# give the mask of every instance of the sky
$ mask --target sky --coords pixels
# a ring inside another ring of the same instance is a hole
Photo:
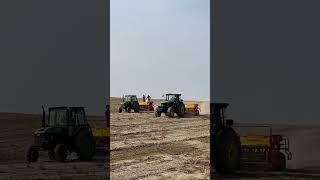
[[[110,35],[110,67],[110,94],[114,97],[120,97],[124,94],[135,94],[140,97],[143,94],[149,94],[153,98],[159,98],[166,93],[182,93],[182,98],[188,100],[209,100],[210,96],[210,11],[209,0],[118,0],[112,0],[110,7],[111,14]]]
[[[237,122],[249,122],[297,124],[320,124],[320,85],[319,81],[320,53],[320,26],[318,22],[320,18],[320,2],[309,0],[267,0],[263,1],[249,0],[230,0],[226,1],[215,1],[214,44],[214,49],[211,66],[211,77],[212,91],[211,102],[230,102],[229,115]]]
[[[109,97],[109,77],[108,56],[107,52],[109,48],[107,36],[109,34],[107,26],[108,22],[107,11],[107,7],[105,1],[97,1],[75,0],[66,1],[62,0],[51,1],[31,0],[33,1],[15,0],[4,0],[0,2],[0,79],[1,85],[0,92],[0,112],[8,112],[41,113],[41,105],[47,106],[56,106],[69,105],[86,106],[88,114],[94,114],[103,115],[106,103]]]

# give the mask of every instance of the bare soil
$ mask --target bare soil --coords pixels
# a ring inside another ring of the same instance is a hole
[[[168,118],[163,115],[159,118],[155,118],[153,113],[111,113],[111,179],[167,179],[179,177],[195,179],[208,179],[209,175],[209,151],[210,147],[209,140],[209,115],[203,115],[196,117],[192,116],[183,118]]]
[[[209,179],[210,174],[209,171],[210,167],[209,156],[210,149],[209,138],[209,104],[201,102],[203,108],[202,115],[198,117],[190,116],[183,118],[168,118],[163,115],[159,118],[155,118],[153,113],[111,113],[111,179]],[[273,134],[280,134],[290,139],[290,149],[294,158],[287,162],[287,170],[283,172],[276,172],[243,170],[233,175],[223,176],[213,173],[212,179],[259,179],[264,180],[281,179],[285,180],[294,179],[320,179],[320,157],[317,152],[320,152],[320,126],[310,126],[280,125],[275,123],[271,125]],[[269,134],[269,128],[254,128],[245,126],[260,126],[264,124],[251,124],[237,123],[235,128],[239,134],[248,133]],[[114,105],[119,104],[114,99]]]

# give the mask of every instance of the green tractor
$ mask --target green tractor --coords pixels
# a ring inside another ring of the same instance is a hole
[[[26,160],[29,162],[36,162],[39,157],[39,151],[47,151],[48,155],[50,159],[62,162],[66,160],[69,153],[75,152],[81,161],[87,161],[92,159],[95,153],[96,144],[90,125],[88,124],[84,107],[68,107],[65,106],[61,107],[53,107],[49,108],[49,113],[47,117],[44,107],[42,107],[43,111],[42,120],[42,127],[34,132],[34,142],[27,148],[26,155]]]
[[[134,110],[134,112],[139,112],[140,110],[140,108],[137,96],[135,95],[126,95],[124,96],[123,97],[123,101],[120,105],[119,109],[119,113],[123,113],[122,112],[124,109],[127,113],[131,113],[132,110]]]
[[[210,167],[213,173],[213,167],[215,168],[216,172],[221,174],[232,173],[236,172],[240,167],[240,155],[241,147],[240,138],[232,127],[234,121],[230,119],[225,119],[225,110],[229,104],[225,103],[211,103],[210,106],[211,110],[210,125],[210,151],[211,153],[210,158],[210,162],[213,162],[213,166]]]
[[[180,117],[183,117],[185,114],[185,105],[183,101],[180,97],[181,97],[181,94],[165,94],[165,101],[161,103],[161,105],[157,107],[155,111],[155,115],[156,117],[160,117],[162,113],[164,113],[169,117],[174,117],[175,113],[176,114]]]

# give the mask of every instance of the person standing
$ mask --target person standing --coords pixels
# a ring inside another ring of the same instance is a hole
[[[142,97],[144,103],[146,100],[146,98],[144,94],[143,95],[143,99]]]

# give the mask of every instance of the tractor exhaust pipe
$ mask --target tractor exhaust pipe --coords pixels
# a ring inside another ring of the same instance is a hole
[[[44,106],[42,104],[42,127],[45,127],[45,123],[46,113]]]

